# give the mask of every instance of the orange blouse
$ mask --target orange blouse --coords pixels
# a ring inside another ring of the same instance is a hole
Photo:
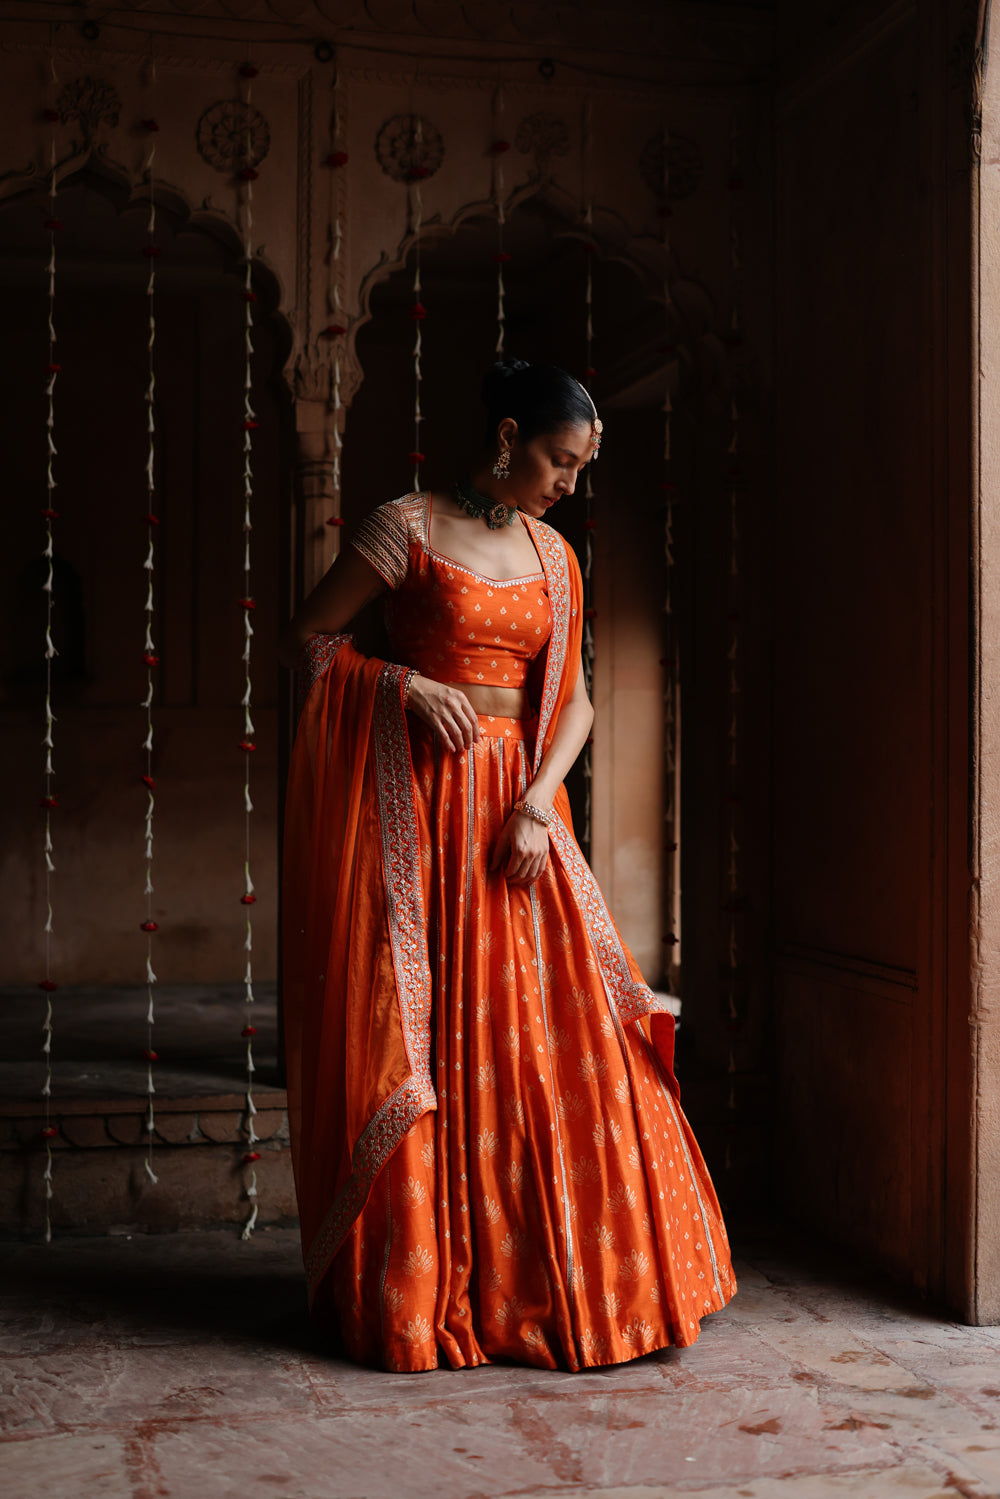
[[[544,572],[503,580],[487,578],[428,548],[430,495],[419,493],[381,505],[365,519],[351,543],[393,590],[386,601],[386,622],[395,659],[436,680],[522,688],[526,682],[530,663],[543,652],[552,632],[552,613]]]

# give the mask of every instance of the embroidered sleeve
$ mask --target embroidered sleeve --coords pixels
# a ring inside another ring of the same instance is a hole
[[[379,506],[363,520],[350,543],[380,575],[391,588],[399,588],[405,577],[408,566],[408,532],[407,521],[398,503],[390,502]]]

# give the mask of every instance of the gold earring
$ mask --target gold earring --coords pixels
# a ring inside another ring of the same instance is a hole
[[[493,476],[499,479],[505,479],[509,477],[510,471],[510,451],[509,447],[501,445],[497,459],[493,466]]]

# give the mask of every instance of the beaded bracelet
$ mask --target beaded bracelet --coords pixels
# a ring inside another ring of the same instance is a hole
[[[552,815],[522,799],[514,804],[513,811],[522,813],[551,830],[552,822]]]
[[[411,668],[406,671],[402,681],[401,694],[402,705],[405,711],[408,706],[409,693],[413,679],[420,674],[416,668]]]

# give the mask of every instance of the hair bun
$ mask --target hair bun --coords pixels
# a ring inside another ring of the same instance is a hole
[[[529,363],[520,359],[508,357],[494,363],[483,378],[481,390],[482,400],[488,409],[492,407],[504,384],[511,376],[531,368]]]

